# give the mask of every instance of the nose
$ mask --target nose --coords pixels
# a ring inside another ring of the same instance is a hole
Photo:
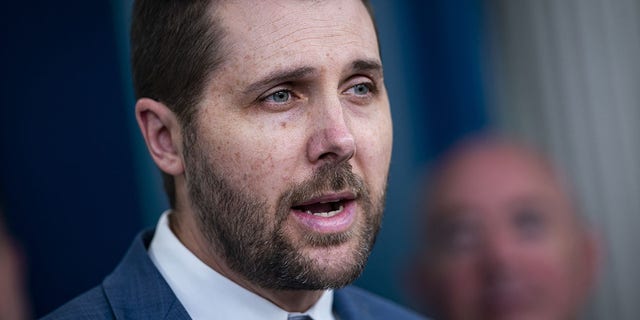
[[[336,164],[347,161],[356,155],[356,142],[349,126],[345,112],[338,98],[334,100],[327,101],[321,106],[316,106],[311,118],[311,124],[312,132],[307,144],[307,157],[311,163],[316,163],[323,162]]]
[[[506,232],[498,231],[494,231],[491,235],[487,235],[484,242],[483,249],[484,262],[486,269],[490,271],[489,273],[494,275],[507,272],[516,261],[517,260],[516,253],[518,250],[515,240],[509,237]]]

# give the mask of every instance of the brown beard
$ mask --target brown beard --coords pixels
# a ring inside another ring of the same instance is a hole
[[[195,140],[191,146],[185,146],[185,161],[187,188],[199,221],[200,230],[209,243],[212,251],[223,257],[230,268],[263,288],[285,290],[317,290],[343,287],[354,281],[363,270],[380,227],[384,202],[384,192],[376,197],[373,202],[368,188],[363,180],[352,172],[351,165],[345,162],[338,164],[328,164],[315,171],[311,178],[288,188],[279,198],[275,212],[266,212],[267,201],[251,193],[248,188],[235,188],[225,177],[221,169],[216,169],[203,150],[208,150]],[[355,225],[347,231],[333,234],[307,233],[300,243],[295,243],[285,235],[284,229],[292,205],[330,191],[348,190],[357,195],[358,208],[362,209],[363,219],[358,219]],[[302,253],[303,246],[330,247],[356,240],[356,245],[349,258],[341,262],[339,266],[330,266],[338,271],[333,272]]]

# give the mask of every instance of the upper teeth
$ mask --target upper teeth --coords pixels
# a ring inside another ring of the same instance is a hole
[[[334,216],[343,210],[343,205],[341,204],[337,209],[332,211],[326,212],[312,212],[308,210],[307,209],[306,213],[322,217],[330,217]]]
[[[339,200],[331,200],[327,201],[321,201],[319,202],[323,204],[326,203],[333,203],[341,201]]]

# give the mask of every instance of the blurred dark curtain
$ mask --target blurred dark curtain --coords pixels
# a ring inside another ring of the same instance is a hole
[[[42,316],[76,295],[96,285],[117,263],[141,225],[134,179],[129,131],[125,119],[133,114],[133,106],[126,101],[121,80],[111,8],[108,1],[71,1],[14,1],[4,4],[0,14],[2,29],[0,56],[1,75],[0,152],[0,182],[5,195],[5,214],[10,231],[21,245],[28,264],[29,287],[35,316]]]

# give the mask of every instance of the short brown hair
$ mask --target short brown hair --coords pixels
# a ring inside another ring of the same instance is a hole
[[[212,14],[218,0],[136,0],[132,12],[131,39],[131,59],[135,94],[137,98],[147,97],[163,103],[175,113],[183,129],[192,125],[197,103],[201,100],[207,77],[222,63],[224,56],[222,40],[224,33],[213,18]],[[176,207],[175,185],[173,177],[163,172],[164,187],[172,208]],[[368,0],[362,1],[373,19],[372,9]]]
[[[182,127],[189,126],[195,113],[195,106],[201,98],[207,77],[222,61],[221,39],[223,35],[221,28],[216,28],[210,14],[211,0],[137,0],[133,7],[131,31],[131,53],[134,89],[137,98],[146,97],[162,102],[175,113]],[[164,185],[171,207],[175,209],[175,189],[173,176],[163,173]]]

